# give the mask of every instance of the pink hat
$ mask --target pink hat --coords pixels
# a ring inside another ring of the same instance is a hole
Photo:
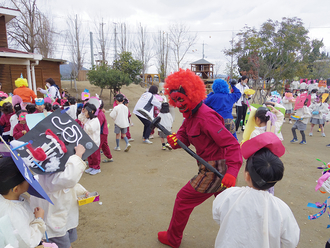
[[[19,114],[18,119],[19,121],[26,120],[26,117],[27,113],[25,112],[23,112]]]
[[[273,153],[277,156],[279,157],[283,156],[285,152],[285,148],[282,143],[280,139],[277,136],[277,135],[272,132],[265,132],[243,143],[241,147],[241,151],[244,158],[247,159],[254,154],[254,153],[263,148],[267,148]]]
[[[14,106],[19,103],[21,104],[22,102],[22,98],[20,96],[16,95],[15,94],[12,98],[12,105]]]

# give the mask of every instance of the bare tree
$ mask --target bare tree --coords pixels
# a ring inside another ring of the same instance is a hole
[[[138,25],[138,35],[137,42],[134,44],[135,52],[137,59],[141,61],[143,63],[142,74],[143,82],[144,80],[144,76],[146,71],[147,71],[150,60],[153,57],[151,48],[150,44],[150,40],[146,27],[143,27],[140,22]]]
[[[195,44],[197,37],[197,33],[191,34],[193,33],[190,33],[189,29],[185,24],[179,23],[177,23],[169,26],[169,39],[171,43],[171,48],[173,52],[176,64],[178,71],[180,68],[180,64],[184,58],[186,54],[191,47],[191,46]]]
[[[169,46],[169,39],[168,34],[163,31],[159,31],[154,37],[154,43],[156,47],[156,64],[157,70],[160,75],[160,80],[164,80],[166,78],[167,74],[169,51],[170,47]]]
[[[119,24],[118,42],[119,44],[119,53],[121,53],[126,52],[130,50],[130,38],[128,34],[128,28],[126,24],[127,23],[120,23]]]
[[[75,85],[75,88],[77,91],[76,80],[79,70],[81,70],[83,66],[83,51],[82,53],[83,45],[82,47],[83,42],[82,25],[80,21],[78,21],[78,17],[76,14],[73,18],[73,16],[68,16],[67,22],[68,28],[67,33],[69,40],[70,46],[70,50],[72,62],[72,68],[71,77],[74,81]]]
[[[55,36],[58,34],[55,31],[54,25],[53,25],[52,21],[43,14],[40,16],[39,23],[40,31],[38,36],[36,40],[37,44],[37,49],[40,54],[45,58],[51,58],[56,48],[55,40]]]
[[[110,41],[111,30],[111,25],[107,24],[110,22],[104,22],[103,17],[101,20],[95,21],[95,28],[97,32],[98,36],[97,37],[97,41],[96,46],[98,51],[102,51],[98,53],[101,55],[101,60],[102,62],[107,64],[109,59]]]
[[[218,59],[216,62],[215,60],[215,63],[213,67],[214,68],[213,77],[216,78],[216,77],[220,72],[221,67],[221,63]]]
[[[10,22],[8,24],[8,31],[9,41],[13,43],[18,47],[21,47],[25,50],[29,52],[34,53],[38,47],[38,39],[39,39],[43,28],[42,27],[44,22],[49,22],[46,16],[38,9],[37,4],[37,0],[11,0],[11,4],[17,9],[18,9],[21,14],[19,17],[15,18]],[[46,34],[49,30],[43,30]],[[47,27],[50,28],[50,26]]]

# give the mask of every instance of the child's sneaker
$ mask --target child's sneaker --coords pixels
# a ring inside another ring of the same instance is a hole
[[[152,142],[148,139],[146,139],[142,142],[148,144],[152,144],[154,142]]]
[[[166,143],[165,146],[167,149],[172,150],[172,148],[169,143]]]
[[[155,136],[151,135],[150,134],[149,139],[154,139],[154,137]]]
[[[309,132],[309,136],[313,136],[313,135],[312,131],[310,134]]]
[[[111,159],[105,159],[101,162],[105,163],[112,162],[114,161],[113,158],[109,158]]]
[[[285,123],[286,121],[284,118],[283,122]]]
[[[102,172],[101,171],[100,169],[92,169],[92,171],[88,173],[91,175],[95,175]]]
[[[85,173],[90,173],[93,169],[94,168],[89,168],[85,170]]]
[[[322,133],[321,135],[322,137],[326,137],[325,133]]]
[[[289,120],[289,123],[292,124],[292,122],[293,121]]]
[[[128,143],[124,151],[127,152],[130,150],[131,146],[129,143]]]
[[[162,150],[166,150],[166,146],[162,146]]]
[[[325,146],[330,148],[330,144],[327,145]]]
[[[307,142],[306,141],[302,141],[298,144],[307,144]]]
[[[298,139],[294,139],[296,138],[293,139],[289,142],[294,143],[298,142]]]
[[[121,150],[120,147],[115,147],[114,150],[116,151],[120,151]]]
[[[134,140],[135,139],[131,138],[127,140],[130,142],[133,142]]]

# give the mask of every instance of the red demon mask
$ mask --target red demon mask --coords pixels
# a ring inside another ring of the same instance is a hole
[[[170,96],[173,101],[174,101],[175,105],[183,115],[183,117],[187,118],[192,114],[192,110],[196,107],[197,104],[195,104],[186,96],[183,88],[181,86],[179,90],[173,90],[170,92]]]

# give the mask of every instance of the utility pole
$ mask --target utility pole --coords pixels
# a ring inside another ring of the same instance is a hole
[[[91,54],[91,63],[92,69],[94,66],[94,60],[93,45],[93,34],[94,33],[90,32],[90,40]]]
[[[114,31],[115,35],[115,61],[117,58],[117,40],[116,25],[117,23],[114,22],[115,27]]]
[[[203,60],[204,58],[204,40],[203,42]]]
[[[104,64],[105,62],[105,44],[104,35],[104,31],[103,27],[105,23],[103,23],[103,17],[102,19],[102,23],[100,24],[101,26],[101,44],[102,60]]]
[[[76,68],[76,72],[77,76],[76,74],[74,80],[75,90],[77,91],[76,77],[78,76],[79,70],[80,70],[82,65],[80,64],[81,60],[81,57],[79,43],[78,26],[77,20],[77,16],[76,14],[75,25],[76,36],[77,52],[77,61],[76,66],[75,70]]]
[[[230,79],[234,78],[233,77],[233,59],[234,53],[233,55],[234,43],[234,35],[232,32],[232,38],[230,44],[231,42],[231,55],[230,70]]]

